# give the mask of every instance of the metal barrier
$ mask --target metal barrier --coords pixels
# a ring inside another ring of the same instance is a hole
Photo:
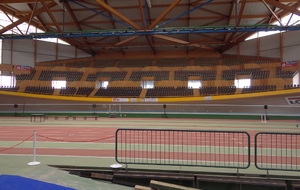
[[[264,109],[264,105],[248,105],[216,104],[200,104],[196,103],[186,104],[160,104],[159,102],[147,103],[148,102],[138,103],[131,102],[129,103],[115,102],[111,103],[87,104],[63,104],[59,103],[45,104],[40,104],[38,101],[34,104],[0,104],[0,113],[39,113],[43,114],[50,113],[107,113],[130,114],[130,113],[143,114],[147,113],[150,114],[162,114],[166,111],[167,115],[171,114],[198,114],[205,115],[209,114],[228,115],[251,115],[256,116],[259,120],[261,115],[266,115],[270,116],[277,115],[295,116],[299,117],[300,113],[299,106],[285,105],[269,105],[267,110]],[[164,105],[166,106],[164,109]]]
[[[300,133],[280,133],[264,132],[260,132],[255,135],[255,165],[258,169],[265,170],[275,170],[296,171],[300,171],[300,143]]]
[[[250,166],[250,137],[247,132],[235,131],[211,131],[189,130],[170,130],[148,129],[118,129],[116,132],[116,149],[115,158],[118,163],[127,164],[167,165],[194,166],[232,168],[245,169]]]

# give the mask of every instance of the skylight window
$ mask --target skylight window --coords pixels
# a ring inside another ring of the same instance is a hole
[[[289,14],[281,19],[281,22],[283,26],[290,26],[300,24],[300,16],[299,16],[295,14]],[[268,32],[263,31],[262,32],[258,32],[252,35],[246,39],[246,41],[249,40],[257,38],[271,35],[276,34],[281,32],[279,31],[266,31]],[[276,22],[272,24],[280,26],[280,24],[277,20]],[[298,10],[300,10],[299,8]]]
[[[20,24],[16,27],[12,28],[12,29],[5,32],[4,34],[16,34],[23,35],[33,33],[41,33],[45,32],[35,27],[24,22],[25,23]],[[0,11],[0,29],[4,28],[5,27],[18,20],[16,17],[6,14],[2,11]],[[47,39],[36,39],[38,40],[62,44],[69,45],[69,44],[62,40],[55,38],[51,38]],[[1,46],[0,48],[2,48]]]

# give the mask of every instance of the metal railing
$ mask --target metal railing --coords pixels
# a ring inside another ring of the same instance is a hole
[[[258,169],[265,170],[273,170],[294,171],[300,171],[300,133],[280,133],[264,132],[260,132],[255,135],[255,165]]]
[[[300,116],[300,111],[299,106],[283,105],[268,105],[267,109],[265,109],[265,105],[243,105],[221,104],[199,104],[195,103],[191,104],[172,104],[150,103],[124,103],[116,102],[110,104],[106,103],[96,104],[90,103],[92,104],[41,104],[37,103],[33,104],[0,104],[0,113],[69,113],[75,112],[78,113],[109,113],[128,114],[132,113],[139,114],[151,113],[156,114],[160,114],[164,112],[164,105],[167,106],[165,110],[167,114],[199,114],[203,115],[207,114],[230,115],[256,115],[260,116],[264,114],[271,115]]]
[[[196,166],[247,169],[250,165],[250,137],[247,132],[235,131],[211,131],[189,130],[171,130],[149,129],[119,129],[116,131],[115,158],[118,163],[129,164],[165,165]]]

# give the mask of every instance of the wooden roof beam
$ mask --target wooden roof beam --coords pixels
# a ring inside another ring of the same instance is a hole
[[[134,28],[138,29],[136,30],[141,30],[141,29],[137,24],[133,22],[129,19],[120,13],[110,6],[105,3],[101,0],[93,0],[97,2],[104,8],[108,11],[117,16],[125,22],[130,25]]]
[[[0,3],[1,4],[9,4],[24,3],[34,3],[37,1],[35,0],[1,0]],[[44,0],[50,2],[54,0]]]
[[[117,29],[115,22],[112,20],[110,20],[112,25],[113,29]],[[117,41],[120,42],[121,41],[120,36],[116,36]],[[109,11],[108,10],[108,14],[111,18],[112,17],[112,13]],[[121,47],[122,54],[125,55],[125,52],[123,48]],[[108,5],[108,1],[106,0],[104,0],[107,5]]]
[[[238,38],[237,37],[236,42],[228,44],[223,47],[221,51],[223,52],[231,48],[239,43],[243,41],[250,36],[256,32],[248,32],[243,34]],[[267,24],[265,23],[269,24],[274,22],[275,20],[275,18],[271,19],[271,21],[267,20],[267,22],[265,19],[255,24],[258,24],[256,25],[261,24]],[[277,16],[282,17],[288,14],[290,12],[285,10],[283,11]],[[298,0],[296,5],[295,3],[293,6],[290,7],[294,10],[298,8],[299,7],[299,3],[300,3]]]
[[[212,50],[216,50],[216,49],[211,47],[202,45],[196,44],[186,41],[170,37],[163,35],[152,35],[155,37],[166,40],[174,42],[180,44],[193,46],[198,48]]]
[[[143,22],[143,28],[145,29],[147,27],[146,24],[146,19],[144,15],[143,6],[142,0],[138,0],[139,5],[140,15],[143,21],[142,24]],[[152,44],[151,40],[149,36],[145,36],[146,39],[154,55],[155,53],[156,55],[156,51],[153,45]]]
[[[241,6],[239,13],[239,15],[237,15],[237,12],[235,16],[236,20],[236,26],[239,26],[241,22],[242,16],[245,9],[246,4],[246,0],[243,0]],[[227,38],[226,43],[230,43],[234,37],[236,33],[237,32],[232,32],[228,39]],[[237,7],[237,2],[236,5]]]
[[[168,13],[176,7],[176,5],[182,0],[174,0],[172,4],[162,13],[161,14],[149,27],[148,29],[153,29]]]
[[[50,8],[48,7],[45,1],[46,0],[42,0],[40,1],[42,4],[44,8],[45,6],[46,11],[51,19],[53,23],[56,27],[58,32],[62,32],[62,30],[58,23],[56,19],[51,12]]]
[[[262,1],[267,8],[272,14],[280,24],[282,27],[283,25],[278,17],[275,13],[269,6],[265,1],[266,0],[262,0]]]
[[[41,17],[38,15],[35,16],[37,20],[39,23],[38,25],[42,27],[41,28],[45,31],[47,31],[48,30],[45,25],[42,21]],[[29,3],[27,4],[29,8],[33,11],[34,9],[34,7],[30,4]]]
[[[28,21],[31,17],[32,15],[28,15],[26,16],[25,16],[16,21],[9,25],[5,27],[0,30],[0,33],[3,33],[15,27],[24,22]],[[33,16],[39,15],[40,14],[45,11],[46,11],[46,8],[50,8],[56,6],[57,4],[53,1],[46,5],[46,7],[43,7],[42,7],[38,9],[33,13]],[[2,9],[2,6],[0,6],[0,9]]]
[[[264,0],[265,2],[271,5],[279,8],[285,11],[287,11],[291,13],[293,13],[299,16],[300,16],[300,12],[299,10],[294,8],[290,6],[285,5],[275,0]]]

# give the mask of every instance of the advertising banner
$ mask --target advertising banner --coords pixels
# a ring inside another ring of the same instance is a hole
[[[296,96],[292,97],[286,97],[286,99],[290,105],[300,105],[300,96]]]
[[[17,65],[14,67],[18,70],[30,70],[33,68],[30,66]]]
[[[292,67],[297,65],[298,61],[289,61],[287,62],[283,62],[281,63],[281,67]]]

